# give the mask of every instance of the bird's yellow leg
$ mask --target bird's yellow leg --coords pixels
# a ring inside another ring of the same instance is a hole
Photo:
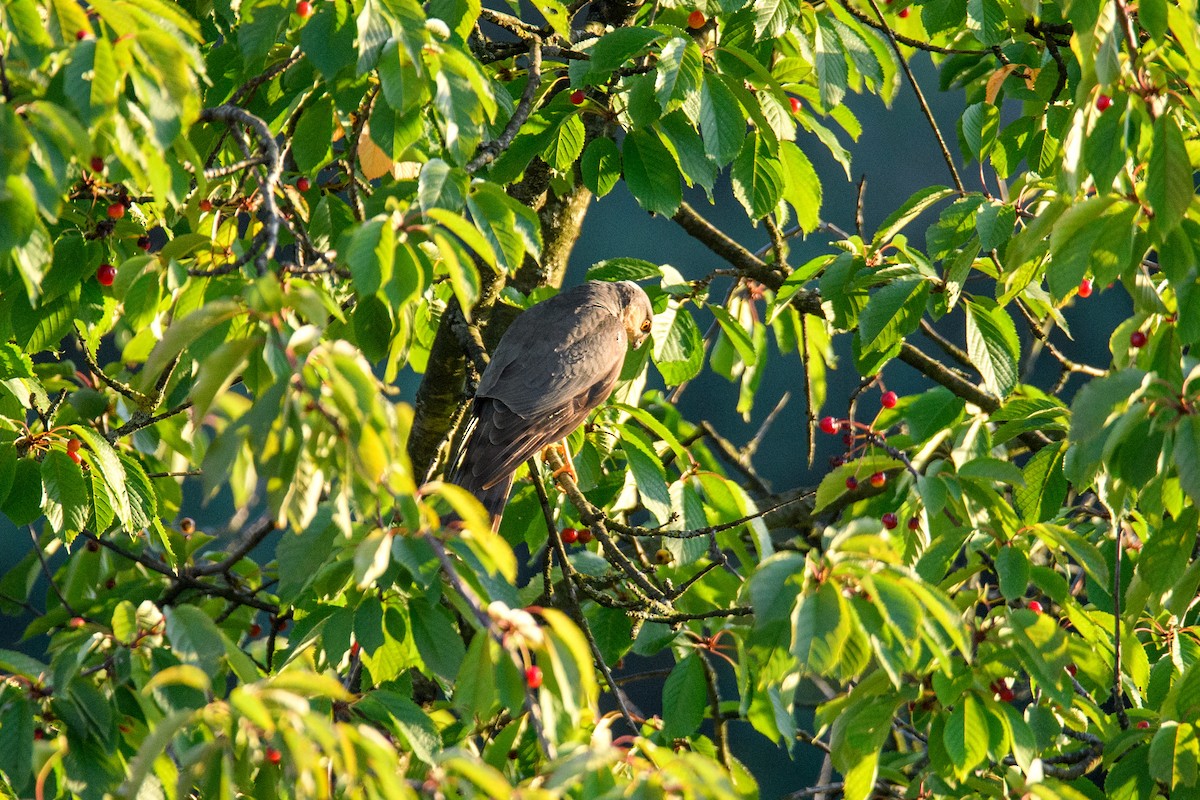
[[[570,455],[565,443],[560,442],[552,444],[543,449],[543,459],[546,460],[548,452],[553,452],[561,458],[562,465],[553,471],[552,475],[552,479],[556,481],[562,474],[569,474],[573,481],[578,482],[578,477],[573,465]]]

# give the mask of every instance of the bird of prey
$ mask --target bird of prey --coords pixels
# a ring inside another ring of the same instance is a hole
[[[520,314],[501,337],[477,389],[460,460],[450,480],[473,493],[492,516],[494,530],[498,528],[517,467],[538,451],[567,437],[585,420],[589,412],[607,399],[617,383],[628,347],[638,348],[651,330],[653,312],[647,295],[636,283],[589,281],[537,304]]]

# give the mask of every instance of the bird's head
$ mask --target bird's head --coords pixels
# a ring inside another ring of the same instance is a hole
[[[621,315],[629,342],[635,349],[639,348],[651,331],[653,312],[649,298],[641,287],[631,281],[621,281],[612,285],[619,291],[621,299]]]

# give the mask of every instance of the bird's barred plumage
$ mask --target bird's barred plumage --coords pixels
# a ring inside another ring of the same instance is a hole
[[[450,480],[474,493],[493,517],[493,527],[498,527],[517,467],[539,450],[566,437],[585,420],[590,411],[605,401],[617,383],[628,346],[638,347],[649,333],[652,315],[649,299],[640,287],[629,281],[613,283],[591,281],[567,290],[522,312],[504,333],[482,377],[475,398],[461,457]]]

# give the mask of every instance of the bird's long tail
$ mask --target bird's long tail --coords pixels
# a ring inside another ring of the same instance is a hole
[[[491,487],[486,489],[471,489],[473,493],[485,508],[491,517],[493,531],[498,531],[514,479],[514,475],[510,473],[507,477]]]
[[[462,452],[454,469],[450,471],[450,481],[472,493],[481,503],[492,519],[492,531],[498,531],[514,478],[512,473],[490,487],[483,487],[479,479],[471,468],[470,451],[475,432],[475,420],[472,420],[464,440]]]

